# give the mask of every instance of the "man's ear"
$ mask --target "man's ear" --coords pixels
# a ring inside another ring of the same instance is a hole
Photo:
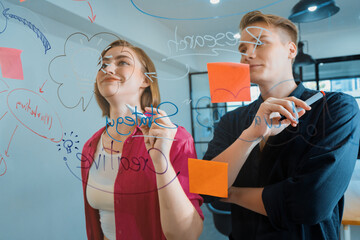
[[[295,59],[295,58],[297,54],[297,47],[295,43],[293,42],[289,42],[288,46],[289,50],[289,55],[287,56],[291,59]]]

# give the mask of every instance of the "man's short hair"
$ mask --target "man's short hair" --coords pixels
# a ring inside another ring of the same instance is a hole
[[[260,11],[252,11],[243,16],[240,23],[239,28],[240,28],[240,32],[244,30],[248,26],[254,23],[263,22],[269,25],[269,26],[273,26],[279,28],[283,30],[287,33],[291,40],[293,42],[297,45],[298,34],[298,30],[294,23],[287,19],[276,15],[268,14],[264,14]]]

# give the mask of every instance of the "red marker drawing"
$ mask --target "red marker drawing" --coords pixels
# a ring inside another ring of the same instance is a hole
[[[39,89],[39,92],[42,93],[44,92],[42,89],[47,81],[47,79]]]
[[[2,173],[1,171],[3,170],[0,169],[0,176],[2,176],[6,173],[7,169],[7,166],[5,160],[1,154],[0,155],[0,168],[1,166],[2,162],[4,166],[4,169]]]
[[[7,150],[5,150],[5,154],[8,158],[9,157],[8,152],[12,139],[18,127],[18,126],[17,124],[16,128],[15,128],[13,133],[11,137],[8,145]]]
[[[75,1],[86,1],[87,2],[89,6],[91,11],[92,17],[88,16],[88,17],[92,24],[95,20],[96,16],[96,14],[94,15],[92,7],[89,1],[83,0],[72,0]]]
[[[5,113],[0,119],[0,120],[9,112],[6,111]]]

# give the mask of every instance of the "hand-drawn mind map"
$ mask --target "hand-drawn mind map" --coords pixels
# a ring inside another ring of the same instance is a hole
[[[0,125],[4,130],[6,127],[2,125],[2,120],[9,117],[15,118],[16,126],[14,129],[10,129],[11,133],[11,136],[5,149],[0,149],[0,176],[3,176],[7,172],[7,167],[5,158],[10,156],[11,144],[19,126],[23,126],[35,134],[41,137],[49,140],[53,142],[60,142],[63,137],[62,123],[57,113],[49,103],[41,94],[43,92],[42,87],[35,90],[20,88],[11,89],[10,87],[4,79],[0,78],[0,98],[5,99],[1,102],[6,102],[7,107],[5,111],[0,113]],[[22,74],[21,53],[21,49],[1,48],[0,59],[9,56],[3,52],[10,53],[16,52],[20,53],[7,60],[9,63],[0,65],[2,73],[6,73],[7,79],[16,79],[22,77],[17,72],[21,70]]]

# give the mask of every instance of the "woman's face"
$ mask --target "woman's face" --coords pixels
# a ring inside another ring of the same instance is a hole
[[[101,95],[112,105],[112,103],[127,103],[135,105],[139,103],[142,92],[149,85],[149,81],[146,77],[143,71],[143,67],[134,51],[128,47],[117,46],[109,49],[105,54],[102,60],[102,65],[97,75],[96,79],[97,85]]]

